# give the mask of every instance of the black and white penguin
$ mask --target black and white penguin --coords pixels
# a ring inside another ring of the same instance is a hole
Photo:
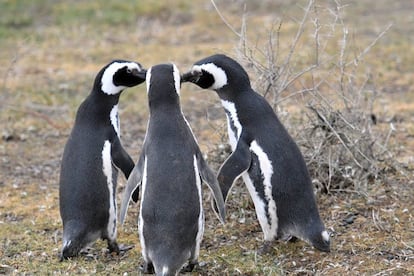
[[[219,218],[223,223],[225,218],[224,201],[215,175],[204,160],[192,131],[181,110],[179,94],[180,90],[180,74],[178,68],[173,64],[159,64],[148,69],[146,80],[150,113],[148,125],[143,147],[139,160],[128,180],[122,201],[120,216],[120,222],[124,221],[129,201],[132,197],[134,203],[138,201],[138,190],[140,186],[142,191],[138,223],[140,241],[144,262],[143,269],[144,273],[151,273],[155,271],[156,275],[177,275],[182,267],[188,262],[185,271],[191,271],[197,262],[199,251],[204,229],[204,219],[202,203],[202,181],[206,182],[213,193],[219,212]]]
[[[61,253],[61,260],[78,255],[81,249],[99,238],[107,239],[109,251],[119,253],[119,249],[116,239],[117,232],[116,225],[117,220],[116,209],[116,189],[118,168],[128,177],[134,167],[134,162],[121,145],[120,136],[120,127],[118,113],[118,103],[121,92],[126,88],[135,86],[145,81],[145,71],[139,63],[120,60],[115,60],[104,67],[96,76],[92,90],[88,97],[84,100],[78,109],[74,126],[64,149],[61,167],[59,192],[60,212],[63,224],[63,245]]]
[[[303,157],[297,145],[280,122],[271,107],[264,98],[252,89],[248,75],[239,63],[225,55],[218,54],[203,59],[195,63],[190,70],[182,76],[182,82],[190,81],[205,89],[215,90],[220,98],[227,116],[229,141],[233,152],[220,167],[218,178],[225,201],[231,188],[237,177],[242,176],[253,201],[258,219],[264,235],[264,244],[261,251],[265,253],[270,250],[272,241],[279,238],[297,237],[309,242],[316,248],[322,251],[330,252],[330,237],[321,220],[314,196],[311,180]]]

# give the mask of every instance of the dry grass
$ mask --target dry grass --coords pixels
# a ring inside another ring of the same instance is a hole
[[[79,3],[75,11],[63,1],[35,1],[29,5],[23,1],[5,1],[0,4],[0,73],[0,119],[1,123],[0,160],[0,274],[23,275],[67,274],[134,275],[141,260],[136,227],[137,208],[131,208],[125,227],[119,229],[119,243],[136,245],[134,249],[121,257],[107,255],[102,242],[96,243],[89,255],[62,263],[56,258],[61,245],[61,225],[58,209],[57,186],[61,154],[72,124],[76,108],[89,91],[95,74],[99,68],[113,58],[135,59],[146,66],[167,61],[175,61],[181,70],[187,70],[192,62],[215,52],[223,52],[236,57],[234,50],[240,39],[225,26],[209,1],[178,1],[173,3],[174,9],[154,1],[131,1],[119,6],[116,1],[108,1],[106,6]],[[414,81],[412,68],[414,54],[412,46],[413,20],[407,1],[396,1],[391,8],[386,0],[379,0],[374,6],[363,1],[344,3],[344,22],[349,28],[349,40],[355,53],[362,52],[391,21],[394,25],[366,55],[354,75],[363,78],[368,74],[377,94],[377,100],[372,107],[377,119],[376,129],[385,134],[392,123],[395,129],[388,141],[388,148],[406,170],[405,175],[392,171],[386,171],[387,177],[368,186],[363,192],[353,193],[336,191],[330,194],[318,194],[318,202],[322,217],[333,236],[332,253],[319,253],[304,243],[276,243],[272,255],[258,256],[255,251],[261,245],[262,237],[252,204],[242,183],[236,185],[229,200],[227,225],[221,226],[212,214],[206,200],[206,229],[200,256],[201,265],[193,275],[333,275],[408,275],[414,273],[413,163],[414,149]],[[225,155],[220,147],[226,139],[224,115],[215,95],[210,92],[192,92],[193,86],[183,85],[182,102],[184,111],[212,167],[217,168]],[[306,4],[293,5],[275,1],[247,1],[247,35],[256,43],[267,40],[269,32],[275,22],[283,22],[279,35],[281,54],[286,51],[295,35]],[[124,145],[133,157],[137,159],[145,132],[147,113],[145,88],[141,87],[127,91],[122,95],[120,109]],[[303,126],[296,102],[304,103],[307,98],[298,96],[284,102],[279,113],[291,133]],[[215,2],[230,24],[239,32],[245,8],[237,1],[225,6],[220,0]],[[298,59],[290,65],[302,71],[312,58],[306,55],[307,42],[305,38],[297,47]],[[338,40],[334,37],[321,53],[332,56],[338,54]],[[331,2],[321,0],[320,7],[333,7]],[[291,86],[287,92],[299,91],[303,86]],[[247,67],[252,79],[258,75],[251,68]],[[120,179],[121,189],[126,180]]]

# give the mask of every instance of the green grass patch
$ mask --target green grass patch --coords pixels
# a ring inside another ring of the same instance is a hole
[[[6,0],[0,2],[0,38],[17,36],[23,33],[29,34],[31,28],[40,28],[51,25],[64,26],[90,24],[96,25],[98,29],[103,26],[115,26],[136,24],[138,19],[145,17],[156,17],[167,18],[174,14],[179,13],[190,12],[193,4],[192,1],[184,0],[175,1],[174,6],[170,2],[153,0],[139,1],[130,0],[122,1],[113,0],[105,1],[61,1],[39,0],[34,1],[26,0]]]

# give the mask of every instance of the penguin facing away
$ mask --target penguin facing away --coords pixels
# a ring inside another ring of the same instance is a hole
[[[120,136],[120,129],[118,113],[118,103],[121,92],[126,88],[135,86],[145,81],[146,72],[139,63],[121,60],[114,60],[101,69],[97,75],[91,92],[78,108],[74,125],[64,149],[61,165],[59,189],[59,195],[60,213],[63,225],[63,244],[61,254],[61,260],[78,255],[82,248],[100,238],[107,240],[109,251],[119,253],[119,249],[116,239],[117,232],[116,225],[117,218],[116,211],[116,189],[118,168],[128,177],[134,166],[134,162],[121,145]]]
[[[182,82],[192,82],[204,89],[215,90],[220,98],[227,117],[229,141],[233,152],[220,167],[218,178],[225,201],[232,185],[239,176],[243,178],[254,204],[257,216],[264,235],[264,244],[260,251],[266,254],[271,248],[272,241],[278,238],[288,239],[297,237],[308,242],[321,251],[330,252],[330,238],[320,217],[313,191],[311,180],[303,157],[298,147],[279,120],[271,107],[264,98],[252,89],[248,75],[239,63],[227,56],[218,54],[203,59],[195,63],[189,72],[182,75]]]
[[[138,223],[140,241],[144,262],[143,269],[144,273],[151,273],[155,271],[156,275],[177,275],[182,267],[188,262],[185,271],[191,271],[197,262],[202,237],[204,229],[204,217],[202,205],[202,180],[206,183],[212,192],[218,208],[220,220],[224,222],[225,216],[224,201],[215,175],[205,161],[190,127],[182,112],[179,101],[180,85],[180,74],[177,67],[173,64],[159,64],[148,69],[146,80],[150,115],[143,147],[140,157],[128,180],[122,200],[120,215],[120,222],[124,221],[130,199],[137,203],[140,185],[142,190]]]

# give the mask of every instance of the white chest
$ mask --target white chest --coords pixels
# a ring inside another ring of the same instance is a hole
[[[274,171],[273,170],[272,162],[262,148],[255,139],[250,143],[250,151],[257,156],[259,163],[260,170],[262,178],[262,182],[264,194],[263,196],[260,195],[248,173],[243,174],[243,179],[248,189],[254,203],[258,219],[264,234],[265,241],[271,241],[276,237],[278,225],[277,206],[272,194],[272,184],[271,179]]]
[[[113,127],[119,138],[120,134],[120,125],[118,113],[118,105],[114,105],[110,113],[110,120]]]
[[[115,188],[113,181],[114,181],[113,176],[113,170],[111,154],[111,143],[107,140],[104,144],[102,151],[103,172],[107,179],[107,185],[109,193],[109,199],[108,197],[109,205],[109,217],[108,221],[107,228],[108,235],[111,240],[115,239],[117,233],[116,228],[116,200],[114,188]]]
[[[230,102],[231,101],[222,100],[222,105],[226,111],[227,122],[228,126],[228,130],[229,142],[232,149],[232,151],[234,151],[237,145],[239,139],[242,132],[242,126],[238,118],[237,110],[236,109],[234,103]]]

